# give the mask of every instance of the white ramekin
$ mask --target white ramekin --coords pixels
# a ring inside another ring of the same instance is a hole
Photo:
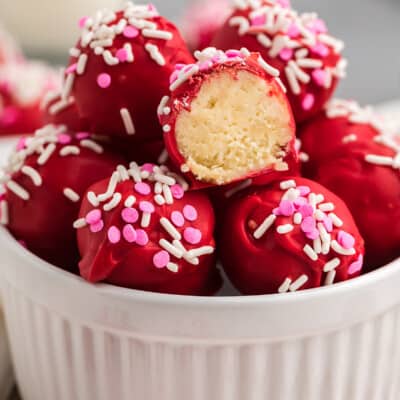
[[[4,230],[0,228],[1,280],[6,320],[17,378],[24,400],[266,400],[399,400],[400,394],[400,260],[361,278],[331,287],[289,294],[267,296],[206,298],[164,295],[124,289],[105,285],[91,285],[42,261],[26,251]]]

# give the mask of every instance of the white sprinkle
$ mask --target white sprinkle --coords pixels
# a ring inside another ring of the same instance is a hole
[[[190,171],[190,167],[186,164],[182,164],[180,167],[181,172],[184,173],[188,173]]]
[[[158,164],[165,164],[163,163],[167,162],[169,155],[167,150],[165,148],[161,153],[157,160]]]
[[[311,79],[309,75],[299,67],[297,63],[292,60],[290,61],[289,61],[288,65],[292,70],[295,75],[302,83],[307,84],[309,83]]]
[[[159,241],[159,245],[164,249],[175,257],[179,259],[181,259],[183,256],[183,252],[171,244],[171,243],[164,239],[162,239]]]
[[[65,157],[71,155],[78,155],[80,154],[80,150],[79,147],[70,145],[62,148],[59,153],[61,157]]]
[[[276,231],[280,234],[286,234],[291,232],[292,230],[293,232],[294,226],[291,224],[284,224],[286,225],[281,225],[277,227]]]
[[[275,79],[278,84],[281,88],[284,93],[287,93],[287,89],[282,80],[280,79],[282,78],[276,77]]]
[[[56,145],[54,143],[50,143],[50,145],[49,143],[43,152],[42,152],[40,156],[37,160],[37,163],[40,165],[44,165],[48,160],[56,149]]]
[[[85,54],[81,54],[79,57],[77,65],[77,67],[76,71],[77,75],[82,75],[85,71],[88,58],[89,57]]]
[[[304,48],[297,50],[295,54],[296,59],[303,59],[307,57],[309,53],[308,49]]]
[[[120,110],[120,114],[126,131],[128,135],[134,135],[135,133],[135,129],[130,112],[129,111],[127,108],[121,108]]]
[[[81,218],[77,220],[73,223],[73,228],[75,229],[79,229],[83,228],[87,226],[87,222],[86,222],[85,218]]]
[[[268,216],[254,232],[253,235],[255,239],[260,239],[272,226],[276,220],[277,217],[273,214],[272,214]]]
[[[333,224],[337,227],[342,227],[344,223],[343,222],[335,213],[329,213],[329,215],[328,215],[332,220]]]
[[[340,264],[340,259],[338,258],[334,258],[325,264],[323,270],[325,272],[329,272],[336,269]]]
[[[164,184],[163,185],[163,194],[167,205],[168,204],[173,204],[173,197],[169,186]]]
[[[160,182],[156,182],[154,188],[154,193],[157,194],[161,194],[163,190],[162,184]]]
[[[197,65],[193,65],[191,69],[185,73],[179,75],[179,76],[170,86],[170,91],[174,91],[175,90],[181,85],[189,79],[194,75],[199,72],[199,68]]]
[[[301,288],[308,280],[308,278],[306,275],[302,275],[295,281],[290,285],[289,290],[292,292],[294,292]]]
[[[351,256],[356,254],[356,252],[354,248],[350,249],[346,249],[341,246],[336,240],[332,240],[331,245],[331,247],[336,253],[347,256]]]
[[[119,173],[118,171],[115,171],[112,175],[108,185],[107,190],[106,192],[97,196],[97,200],[101,202],[105,201],[112,197],[115,191],[115,190],[120,178]]]
[[[127,169],[122,165],[118,165],[117,168],[118,173],[119,172],[121,182],[122,181],[126,181],[130,179]]]
[[[165,204],[165,200],[163,196],[161,194],[157,194],[154,198],[154,200],[157,204],[161,206]]]
[[[177,231],[177,230],[167,218],[164,217],[160,219],[160,223],[161,225],[173,239],[177,240],[181,240],[182,238],[181,234]]]
[[[167,40],[171,40],[173,38],[173,34],[171,32],[154,29],[143,29],[141,32],[144,37],[151,38]]]
[[[268,36],[262,33],[260,33],[257,35],[257,39],[260,44],[266,48],[270,48],[272,44],[272,42]]]
[[[38,187],[42,185],[42,178],[40,174],[33,168],[29,166],[23,166],[21,170],[21,172],[27,176],[31,179],[35,186],[39,186]]]
[[[176,184],[176,180],[173,178],[169,176],[162,174],[157,173],[155,174],[154,175],[154,179],[158,182],[171,186]]]
[[[96,55],[102,55],[104,52],[106,50],[102,47],[95,47],[94,51]]]
[[[365,161],[367,161],[369,163],[384,166],[393,166],[393,158],[391,157],[375,155],[370,154],[365,156]]]
[[[302,223],[303,218],[301,213],[300,212],[296,212],[294,215],[293,220],[294,224],[299,225]]]
[[[89,202],[93,207],[98,207],[99,205],[99,201],[98,203],[97,197],[94,192],[90,191],[87,195],[87,198]]]
[[[123,46],[126,52],[126,61],[129,62],[133,62],[134,60],[134,56],[131,44],[129,43],[127,43]]]
[[[141,226],[142,228],[146,228],[149,227],[151,219],[151,214],[146,212],[143,212],[141,220]]]
[[[136,197],[132,195],[129,195],[125,201],[124,206],[128,208],[131,208],[136,202]]]
[[[294,201],[298,198],[300,197],[300,191],[296,189],[292,188],[291,188],[282,196],[282,200],[287,200]]]
[[[252,179],[247,179],[239,184],[233,188],[227,191],[224,196],[227,198],[229,198],[240,191],[243,190],[248,187],[251,186],[252,182]]]
[[[325,34],[320,34],[318,37],[319,41],[332,47],[336,53],[340,53],[344,48],[344,42],[341,41],[332,37],[332,36]]]
[[[306,255],[313,261],[317,261],[318,259],[318,255],[311,246],[307,244],[307,245],[304,246],[303,250]]]
[[[112,46],[113,42],[113,40],[111,39],[102,39],[98,40],[95,40],[90,43],[90,47],[93,49],[97,47],[101,47],[103,48]]]
[[[159,116],[163,114],[163,111],[167,104],[170,98],[168,97],[170,96],[164,96],[161,100],[160,104],[159,104],[157,112]]]
[[[204,255],[208,255],[214,253],[215,249],[211,246],[204,246],[199,248],[191,250],[188,253],[188,257],[192,258],[199,257]]]
[[[11,180],[6,183],[7,188],[13,192],[16,195],[22,199],[26,201],[30,199],[30,195],[27,190],[26,190],[20,185],[16,182],[12,180]]]
[[[89,149],[98,154],[102,154],[104,151],[103,147],[94,141],[89,139],[85,139],[80,142],[80,145],[85,148]]]
[[[65,188],[63,191],[64,196],[73,202],[77,202],[80,200],[80,196],[75,191],[70,188]]]
[[[332,270],[328,272],[325,281],[325,286],[329,286],[333,284],[336,276],[336,270]]]
[[[49,114],[51,115],[55,115],[64,110],[70,106],[74,103],[74,99],[72,98],[67,99],[69,100],[61,100],[53,104],[49,109]]]
[[[296,182],[293,180],[288,180],[280,183],[280,186],[281,190],[287,190],[291,188],[296,188]]]
[[[325,217],[326,216],[324,212],[320,210],[316,210],[314,213],[314,218],[319,221],[323,221]]]
[[[317,194],[315,197],[315,201],[316,205],[317,205],[323,202],[325,199],[324,195],[320,194]]]
[[[48,91],[43,98],[40,105],[40,109],[42,110],[47,109],[50,103],[59,98],[60,94],[59,92],[55,90],[56,91]]]
[[[8,225],[9,221],[8,203],[4,200],[0,201],[0,224],[3,225]]]
[[[319,222],[317,225],[320,235],[321,238],[323,242],[326,242],[331,240],[331,236],[327,231],[325,228],[324,224]]]
[[[243,47],[240,50],[241,54],[245,57],[249,57],[251,54],[250,52],[247,48]]]
[[[310,193],[308,197],[309,204],[315,209],[317,200],[316,194],[314,193]]]
[[[65,101],[69,98],[74,82],[75,76],[73,73],[69,73],[71,74],[68,74],[64,83],[61,94],[61,99]]]
[[[323,62],[321,60],[306,58],[301,58],[303,59],[298,59],[297,62],[296,62],[299,67],[306,68],[317,69],[322,67],[323,66]]]
[[[177,273],[179,269],[177,264],[175,263],[169,262],[166,267],[168,270],[174,273]]]
[[[343,143],[346,144],[357,141],[357,135],[355,134],[350,134],[348,135],[343,137],[342,140]]]
[[[72,57],[76,57],[76,58],[80,56],[81,52],[79,49],[75,48],[70,48],[69,51],[69,55]]]
[[[233,27],[237,26],[239,27],[238,32],[239,36],[242,36],[247,33],[248,30],[250,26],[249,22],[245,17],[241,16],[235,16],[237,17],[232,17],[229,21],[229,26]]]
[[[104,211],[110,211],[118,206],[122,198],[122,197],[121,193],[114,193],[111,201],[107,203],[103,206]]]
[[[138,166],[135,162],[131,162],[133,163],[130,163],[130,168],[128,171],[129,175],[132,176],[132,177],[136,183],[141,182],[142,180],[141,176],[141,172]]]
[[[119,64],[119,62],[118,58],[112,56],[111,52],[109,50],[105,50],[102,54],[104,60],[106,64],[110,66],[114,66]]]
[[[290,278],[286,278],[279,288],[278,289],[278,293],[284,293],[288,292],[290,286],[292,281],[291,280]]]
[[[144,45],[147,52],[148,52],[150,56],[157,64],[161,66],[165,66],[166,62],[164,58],[160,52],[158,46],[148,43]]]
[[[323,203],[318,206],[321,211],[325,212],[329,212],[334,210],[335,208],[334,204],[330,202],[328,203]]]
[[[285,47],[288,47],[289,38],[286,36],[279,35],[275,36],[272,43],[272,47],[270,48],[269,55],[271,58],[275,58]]]
[[[167,124],[163,126],[163,132],[167,133],[171,131],[171,126],[168,124]]]
[[[289,85],[290,88],[293,94],[298,95],[301,93],[301,89],[295,74],[294,73],[292,69],[288,66],[285,67],[285,72]]]
[[[279,70],[273,67],[269,64],[260,56],[259,56],[258,60],[258,64],[270,75],[274,77],[279,77],[280,73]]]
[[[313,245],[313,250],[314,250],[316,254],[320,254],[322,251],[322,243],[320,238],[319,237],[315,239],[314,238]]]

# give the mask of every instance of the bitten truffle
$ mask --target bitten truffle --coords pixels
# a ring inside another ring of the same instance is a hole
[[[34,135],[21,139],[7,166],[3,171],[0,200],[0,222],[9,229],[13,236],[35,254],[47,261],[68,270],[77,271],[77,264],[79,257],[73,224],[78,215],[81,198],[88,187],[95,182],[109,175],[121,160],[106,151],[87,134],[81,133],[74,136],[69,135],[63,127],[49,125],[37,131]]]
[[[104,281],[113,284],[134,289],[166,293],[192,295],[212,295],[220,288],[221,280],[215,265],[214,220],[214,213],[208,198],[200,192],[185,192],[184,182],[181,177],[168,171],[167,167],[148,164],[138,167],[136,163],[131,163],[129,169],[119,168],[111,177],[92,186],[83,200],[80,216],[75,225],[78,230],[78,241],[82,259],[79,265],[82,276],[90,282]]]
[[[295,177],[263,188],[254,188],[235,198],[227,210],[221,232],[221,259],[227,275],[239,291],[246,295],[281,293],[318,287],[344,281],[359,275],[363,267],[364,244],[353,218],[343,201],[322,186],[307,179]]]
[[[362,108],[355,102],[337,100],[329,104],[324,112],[301,129],[302,151],[307,154],[309,161],[303,164],[304,174],[324,185],[344,200],[351,211],[366,243],[366,255],[365,270],[371,270],[384,265],[400,256],[400,144],[386,127],[384,122],[370,107]]]
[[[234,11],[212,41],[213,46],[223,49],[240,48],[245,47],[252,51],[260,52],[266,61],[281,72],[283,82],[288,90],[288,96],[297,123],[303,122],[320,111],[333,94],[339,80],[345,76],[346,61],[342,57],[343,42],[330,35],[324,22],[314,13],[299,14],[291,8],[288,2],[263,0],[258,1],[242,0],[237,2]]]
[[[39,62],[25,62],[23,63],[7,64],[0,66],[0,134],[25,134],[32,133],[37,129],[43,126],[44,120],[44,115],[41,108],[41,103],[45,96],[48,90],[54,89],[59,87],[60,83],[58,75],[53,69]]]
[[[74,48],[70,50],[71,58],[69,66],[66,70],[62,96],[65,105],[74,98],[81,118],[89,123],[89,129],[96,134],[117,135],[133,135],[139,142],[160,139],[162,135],[156,112],[158,103],[168,87],[168,80],[176,63],[188,63],[193,59],[177,28],[170,22],[158,14],[153,5],[135,5],[128,2],[122,11],[114,12],[106,10],[99,11],[95,17],[84,17],[79,22],[82,31],[80,39]]]
[[[165,143],[172,163],[184,174],[194,187],[224,185],[259,176],[265,176],[276,171],[287,171],[289,167],[288,159],[296,158],[294,149],[295,139],[295,126],[293,116],[277,71],[264,61],[258,53],[250,53],[245,49],[223,52],[212,47],[195,53],[197,60],[195,64],[182,65],[178,63],[170,81],[170,95],[163,98],[158,109],[159,118],[163,127]]]

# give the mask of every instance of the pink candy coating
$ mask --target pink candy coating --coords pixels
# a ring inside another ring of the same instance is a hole
[[[122,233],[125,240],[129,243],[134,243],[137,239],[137,234],[135,230],[132,225],[128,224],[124,226]]]
[[[97,79],[97,83],[100,88],[104,89],[108,88],[111,84],[111,77],[109,74],[105,73],[102,73],[98,75]]]
[[[124,222],[130,223],[134,223],[138,221],[139,217],[139,215],[138,211],[134,208],[124,208],[121,213],[121,216]]]
[[[158,252],[153,256],[153,263],[156,268],[160,269],[165,268],[170,261],[170,257],[169,253],[164,250],[162,250]]]
[[[121,239],[121,233],[119,229],[115,226],[111,226],[108,231],[107,234],[109,241],[113,244],[117,244]]]
[[[194,221],[197,219],[198,215],[197,210],[191,205],[185,205],[183,209],[183,214],[185,218],[189,221]]]
[[[136,243],[140,246],[145,246],[148,244],[149,240],[147,233],[143,230],[141,229],[137,229],[139,230],[136,230],[137,237],[136,238]]]
[[[171,220],[174,225],[178,227],[182,227],[183,226],[185,222],[184,217],[182,213],[178,211],[173,211],[171,214]]]
[[[195,228],[189,227],[184,230],[183,236],[186,241],[191,244],[197,244],[201,241],[202,237],[202,235],[201,231]]]
[[[135,183],[134,187],[137,193],[144,195],[146,195],[150,194],[151,190],[151,186],[144,182],[138,182],[136,183]]]

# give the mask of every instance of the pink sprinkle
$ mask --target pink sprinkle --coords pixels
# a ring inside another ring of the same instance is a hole
[[[202,235],[201,231],[195,228],[189,227],[185,229],[183,234],[184,238],[188,243],[193,244],[197,244],[201,241],[202,237]]]
[[[317,19],[308,24],[308,29],[317,34],[323,33],[327,33],[328,30],[326,25],[324,21],[321,19]]]
[[[93,233],[97,233],[103,230],[104,226],[104,224],[103,220],[99,220],[98,222],[91,224],[90,225],[90,231]]]
[[[144,195],[149,195],[151,191],[151,188],[147,183],[143,182],[139,182],[135,183],[134,187],[137,193]]]
[[[26,146],[26,138],[20,138],[18,142],[16,147],[17,151],[23,150]]]
[[[211,61],[214,63],[219,63],[221,61],[221,57],[219,55],[215,55],[217,56],[212,57]]]
[[[147,213],[154,213],[155,209],[154,205],[151,203],[147,201],[141,201],[139,204],[139,208],[142,212]]]
[[[363,266],[363,256],[364,255],[360,254],[357,261],[353,262],[349,267],[348,271],[349,275],[352,275],[361,270]]]
[[[181,227],[184,225],[185,221],[183,216],[181,212],[177,211],[173,211],[171,214],[171,220],[175,226],[180,227]]]
[[[126,62],[128,57],[128,55],[127,51],[123,48],[117,50],[116,55],[117,59],[121,62]]]
[[[290,6],[290,1],[288,0],[276,0],[276,3],[282,7],[285,8],[289,8]]]
[[[156,253],[153,258],[153,263],[156,268],[160,269],[165,268],[170,261],[170,256],[168,252],[164,250],[163,250]]]
[[[312,240],[314,240],[318,238],[320,234],[319,233],[318,229],[314,228],[316,229],[314,229],[310,232],[308,232],[306,233],[306,237]]]
[[[85,218],[86,222],[91,225],[94,224],[98,223],[101,219],[102,215],[100,210],[98,209],[94,209],[87,214]]]
[[[77,65],[78,64],[74,63],[72,64],[65,70],[66,74],[71,74],[75,72],[77,67]]]
[[[313,217],[307,216],[309,217],[304,218],[301,224],[301,228],[303,232],[308,233],[309,233],[313,232],[316,228],[316,222]]]
[[[78,132],[77,134],[76,132],[76,137],[78,140],[82,140],[90,137],[90,134],[87,132]]]
[[[251,26],[263,26],[266,22],[266,16],[264,15],[258,15],[252,18],[251,19]]]
[[[314,208],[309,204],[305,204],[299,207],[299,211],[303,217],[304,218],[308,218],[313,216],[314,212]]]
[[[121,213],[121,216],[124,222],[130,223],[134,223],[138,221],[139,217],[139,215],[138,211],[134,208],[124,208]]]
[[[322,69],[315,69],[311,74],[313,79],[316,84],[320,86],[324,86],[326,81],[326,72]]]
[[[169,81],[170,84],[174,83],[178,78],[179,76],[179,71],[175,70],[170,76]]]
[[[272,212],[275,216],[279,216],[281,215],[281,211],[279,207],[278,208],[274,208]]]
[[[295,211],[295,207],[293,202],[289,200],[282,200],[279,207],[281,215],[286,216],[292,216]]]
[[[183,198],[184,194],[184,190],[181,185],[177,184],[176,184],[170,187],[170,189],[172,194],[175,199],[179,199]]]
[[[137,236],[136,239],[136,243],[140,246],[145,246],[148,244],[149,240],[147,233],[144,230],[140,229],[139,229],[135,231]]]
[[[327,216],[323,219],[323,224],[328,233],[331,233],[333,230],[333,222],[331,218]]]
[[[298,186],[297,188],[300,192],[301,196],[307,196],[311,191],[310,187],[306,186]]]
[[[139,30],[132,26],[127,26],[123,31],[123,35],[127,38],[134,38],[138,36],[139,34]]]
[[[15,123],[18,118],[19,112],[17,108],[13,106],[8,106],[4,108],[3,107],[2,114],[0,117],[0,124],[5,125],[3,126],[8,126],[14,123]]]
[[[179,63],[175,65],[175,70],[178,71],[182,70],[186,65],[187,64],[183,64]]]
[[[78,24],[79,28],[81,28],[81,29],[85,27],[86,22],[89,18],[87,16],[83,16],[85,17],[82,17],[79,19]]]
[[[311,110],[313,107],[315,103],[315,97],[313,94],[309,93],[305,95],[302,101],[302,108],[307,111]]]
[[[196,209],[193,206],[189,205],[185,205],[183,209],[183,214],[186,219],[190,221],[194,221],[198,218],[198,214]]]
[[[137,233],[133,227],[132,225],[128,224],[124,226],[122,233],[125,240],[129,243],[134,243],[137,239]]]
[[[97,80],[98,86],[103,89],[108,88],[111,84],[111,77],[109,74],[105,73],[102,73],[98,75]]]
[[[341,229],[338,233],[337,239],[339,244],[344,248],[347,249],[351,249],[353,248],[355,244],[355,240],[354,236],[342,230]]]
[[[149,4],[148,5],[148,10],[152,12],[157,13],[157,9],[155,5],[151,3]]]
[[[154,171],[154,164],[148,163],[146,163],[142,165],[140,169],[142,170],[140,171],[145,171],[151,173]]]
[[[186,64],[182,70],[184,73],[188,72],[192,69],[194,64],[188,64],[187,66]]]
[[[322,57],[327,57],[329,54],[329,49],[325,44],[321,43],[318,43],[312,47],[311,50],[313,52],[318,55]]]
[[[72,139],[71,138],[69,135],[65,134],[59,134],[58,137],[58,143],[62,144],[66,144],[70,143]]]
[[[291,38],[295,38],[299,36],[300,32],[300,31],[296,24],[292,24],[288,29],[286,33]]]
[[[297,210],[302,206],[308,204],[308,200],[304,197],[298,197],[298,198],[294,200],[294,204]]]
[[[116,227],[115,226],[111,226],[108,230],[108,233],[107,233],[109,241],[113,244],[117,244],[120,240],[121,238],[121,234],[120,230]]]
[[[292,59],[294,54],[292,49],[286,48],[283,48],[279,54],[280,58],[284,61],[288,61]]]

